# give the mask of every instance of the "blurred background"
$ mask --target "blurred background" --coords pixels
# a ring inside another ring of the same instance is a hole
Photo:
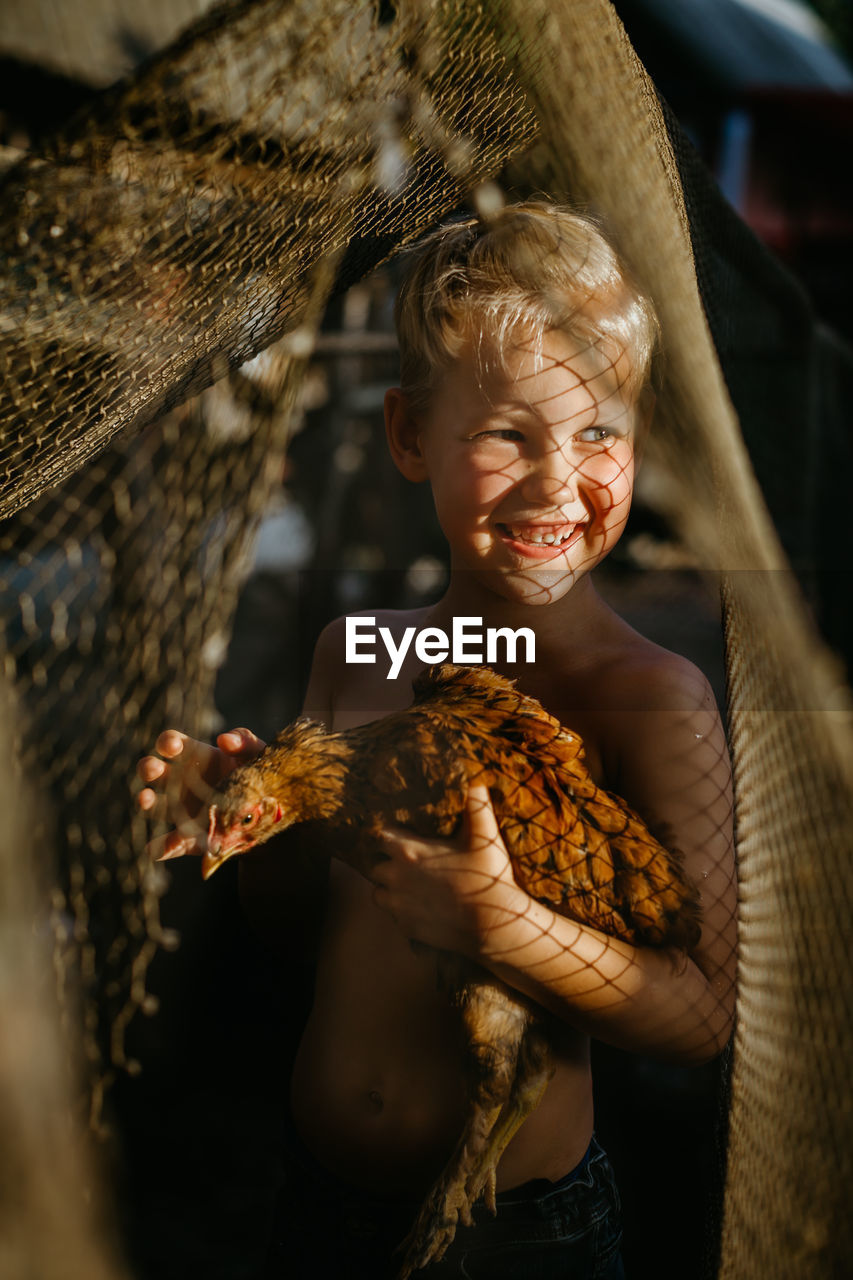
[[[131,1274],[141,1280],[249,1280],[264,1255],[267,1218],[280,1170],[280,1133],[290,1058],[310,996],[310,971],[280,975],[240,918],[231,866],[199,893],[197,866],[171,864],[161,909],[165,926],[181,931],[180,949],[153,957],[149,987],[160,1007],[156,1017],[130,1024],[128,1055],[142,1071],[119,1074],[106,1099],[104,1148],[122,1214],[122,1242]],[[231,636],[210,636],[209,662],[217,668],[214,712],[207,731],[243,724],[267,739],[299,712],[315,637],[328,620],[350,609],[417,606],[441,594],[447,573],[445,550],[425,487],[407,488],[386,456],[382,420],[383,393],[398,378],[392,312],[401,266],[392,261],[333,297],[322,318],[285,461],[248,553]],[[797,280],[803,307],[826,322],[828,348],[850,387],[852,220],[849,155],[853,134],[853,16],[843,0],[618,0],[615,6],[659,91],[732,209]],[[599,1132],[611,1150],[625,1195],[627,1274],[689,1280],[707,1274],[709,1209],[718,1195],[721,1064],[687,1072],[602,1049],[598,1052]],[[161,48],[208,5],[202,0],[125,7],[119,22],[109,2],[87,4],[84,23],[69,4],[5,0],[0,29],[0,158],[6,166],[40,145],[101,91]],[[637,630],[698,663],[724,706],[725,680],[717,584],[690,556],[659,513],[654,468],[641,472],[632,518],[620,545],[598,574],[601,592]],[[847,495],[826,483],[806,496],[791,491],[791,451],[828,450],[828,471],[850,455],[849,398],[833,407],[830,441],[750,440],[748,412],[741,420],[774,520],[822,631],[846,666],[853,655],[845,531]],[[128,465],[144,486],[146,458],[160,447],[156,429],[103,455],[102,524],[91,532],[95,545],[117,518],[111,479]],[[82,546],[69,627],[98,612],[97,556]],[[69,584],[39,585],[30,636],[53,626],[55,599]],[[664,1242],[648,1239],[656,1188],[664,1184],[670,1199],[672,1229]],[[241,406],[225,388],[200,410],[234,432]],[[41,540],[38,555],[8,576],[12,596],[30,590],[47,553]],[[496,177],[507,199],[528,195],[520,164]],[[747,369],[762,357],[746,334],[731,336]],[[736,405],[742,393],[734,360],[729,384]]]

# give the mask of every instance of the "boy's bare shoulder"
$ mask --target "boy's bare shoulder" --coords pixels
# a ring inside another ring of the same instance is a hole
[[[714,695],[706,676],[691,661],[634,633],[603,656],[589,682],[591,722],[598,739],[607,785],[624,797],[650,821],[668,823],[674,805],[682,807],[704,787],[709,787],[715,799],[728,790],[729,770],[724,731]],[[678,848],[690,842],[682,835]]]
[[[714,696],[705,674],[688,659],[659,645],[632,631],[622,644],[602,662],[598,677],[607,693],[607,703],[617,709],[645,712],[664,712],[687,713],[716,709]]]
[[[618,721],[627,713],[674,712],[683,713],[716,708],[714,697],[705,675],[688,659],[649,640],[609,611],[606,625],[592,632],[589,642],[556,652],[553,648],[537,662],[535,675],[525,680],[529,691],[539,696],[554,714],[565,717],[567,723],[577,713],[595,722]]]
[[[654,643],[622,623],[582,655],[569,655],[538,671],[529,688],[565,724],[577,730],[584,739],[592,768],[599,760],[603,776],[612,787],[627,754],[653,749],[661,733],[670,736],[675,725],[694,728],[697,718],[710,724],[719,720],[714,694],[704,674],[691,661]]]
[[[343,712],[354,710],[348,705],[355,700],[364,716],[383,714],[411,700],[411,682],[403,673],[397,681],[385,681],[385,664],[354,664],[346,662],[347,620],[352,618],[373,619],[375,628],[387,627],[396,641],[408,626],[418,628],[423,624],[429,610],[425,607],[410,610],[374,609],[359,610],[336,618],[323,629],[316,642],[305,710],[328,724],[339,721]]]

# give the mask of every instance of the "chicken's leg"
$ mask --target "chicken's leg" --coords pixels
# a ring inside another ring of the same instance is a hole
[[[495,1195],[495,1172],[502,1155],[509,1143],[528,1116],[537,1108],[554,1071],[554,1066],[549,1044],[543,1029],[531,1020],[524,1034],[519,1053],[515,1077],[510,1096],[491,1130],[486,1147],[471,1174],[466,1189],[468,1204],[474,1204],[482,1192],[486,1204],[492,1213],[496,1212]]]
[[[467,1040],[470,1108],[463,1132],[450,1160],[427,1197],[410,1234],[400,1248],[407,1250],[399,1280],[405,1280],[413,1271],[441,1258],[454,1237],[458,1221],[470,1226],[472,1204],[494,1170],[492,1133],[501,1116],[508,1110],[516,1079],[519,1052],[531,1015],[503,986],[492,982],[468,984],[460,997]]]

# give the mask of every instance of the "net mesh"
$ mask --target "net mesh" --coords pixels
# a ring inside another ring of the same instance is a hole
[[[844,978],[849,915],[850,725],[835,663],[809,626],[749,462],[703,309],[716,268],[689,185],[686,205],[668,121],[606,0],[374,5],[259,2],[219,6],[4,177],[0,234],[7,263],[0,314],[3,421],[0,551],[6,581],[5,670],[16,697],[17,756],[23,775],[41,786],[39,803],[10,796],[11,811],[26,814],[27,843],[57,850],[49,873],[55,968],[68,1035],[81,1035],[97,1116],[113,1072],[137,1069],[125,1037],[138,1012],[155,1013],[145,974],[156,952],[176,944],[159,919],[165,876],[143,851],[147,832],[126,799],[134,761],[168,722],[205,737],[213,726],[211,689],[233,614],[250,534],[278,481],[313,332],[328,294],[351,283],[450,210],[520,153],[527,185],[600,211],[661,318],[667,362],[651,447],[660,504],[700,563],[725,575],[730,731],[735,764],[740,892],[739,1003],[731,1092],[729,1161],[719,1275],[815,1277],[841,1273],[848,1258],[850,989]],[[17,817],[5,832],[4,874],[13,872],[23,830]],[[6,1149],[33,1159],[33,1131],[19,1128]],[[21,1236],[8,1274],[29,1275]],[[6,983],[3,1016],[16,1012]]]

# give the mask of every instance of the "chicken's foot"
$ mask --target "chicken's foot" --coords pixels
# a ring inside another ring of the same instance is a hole
[[[400,1251],[405,1251],[404,1262],[398,1280],[406,1280],[415,1271],[442,1257],[454,1238],[458,1224],[471,1225],[473,1221],[466,1189],[468,1180],[468,1152],[470,1145],[480,1146],[487,1138],[489,1129],[497,1120],[502,1109],[499,1103],[486,1113],[478,1109],[466,1126],[462,1138],[448,1164],[428,1195],[409,1234],[400,1246]]]

